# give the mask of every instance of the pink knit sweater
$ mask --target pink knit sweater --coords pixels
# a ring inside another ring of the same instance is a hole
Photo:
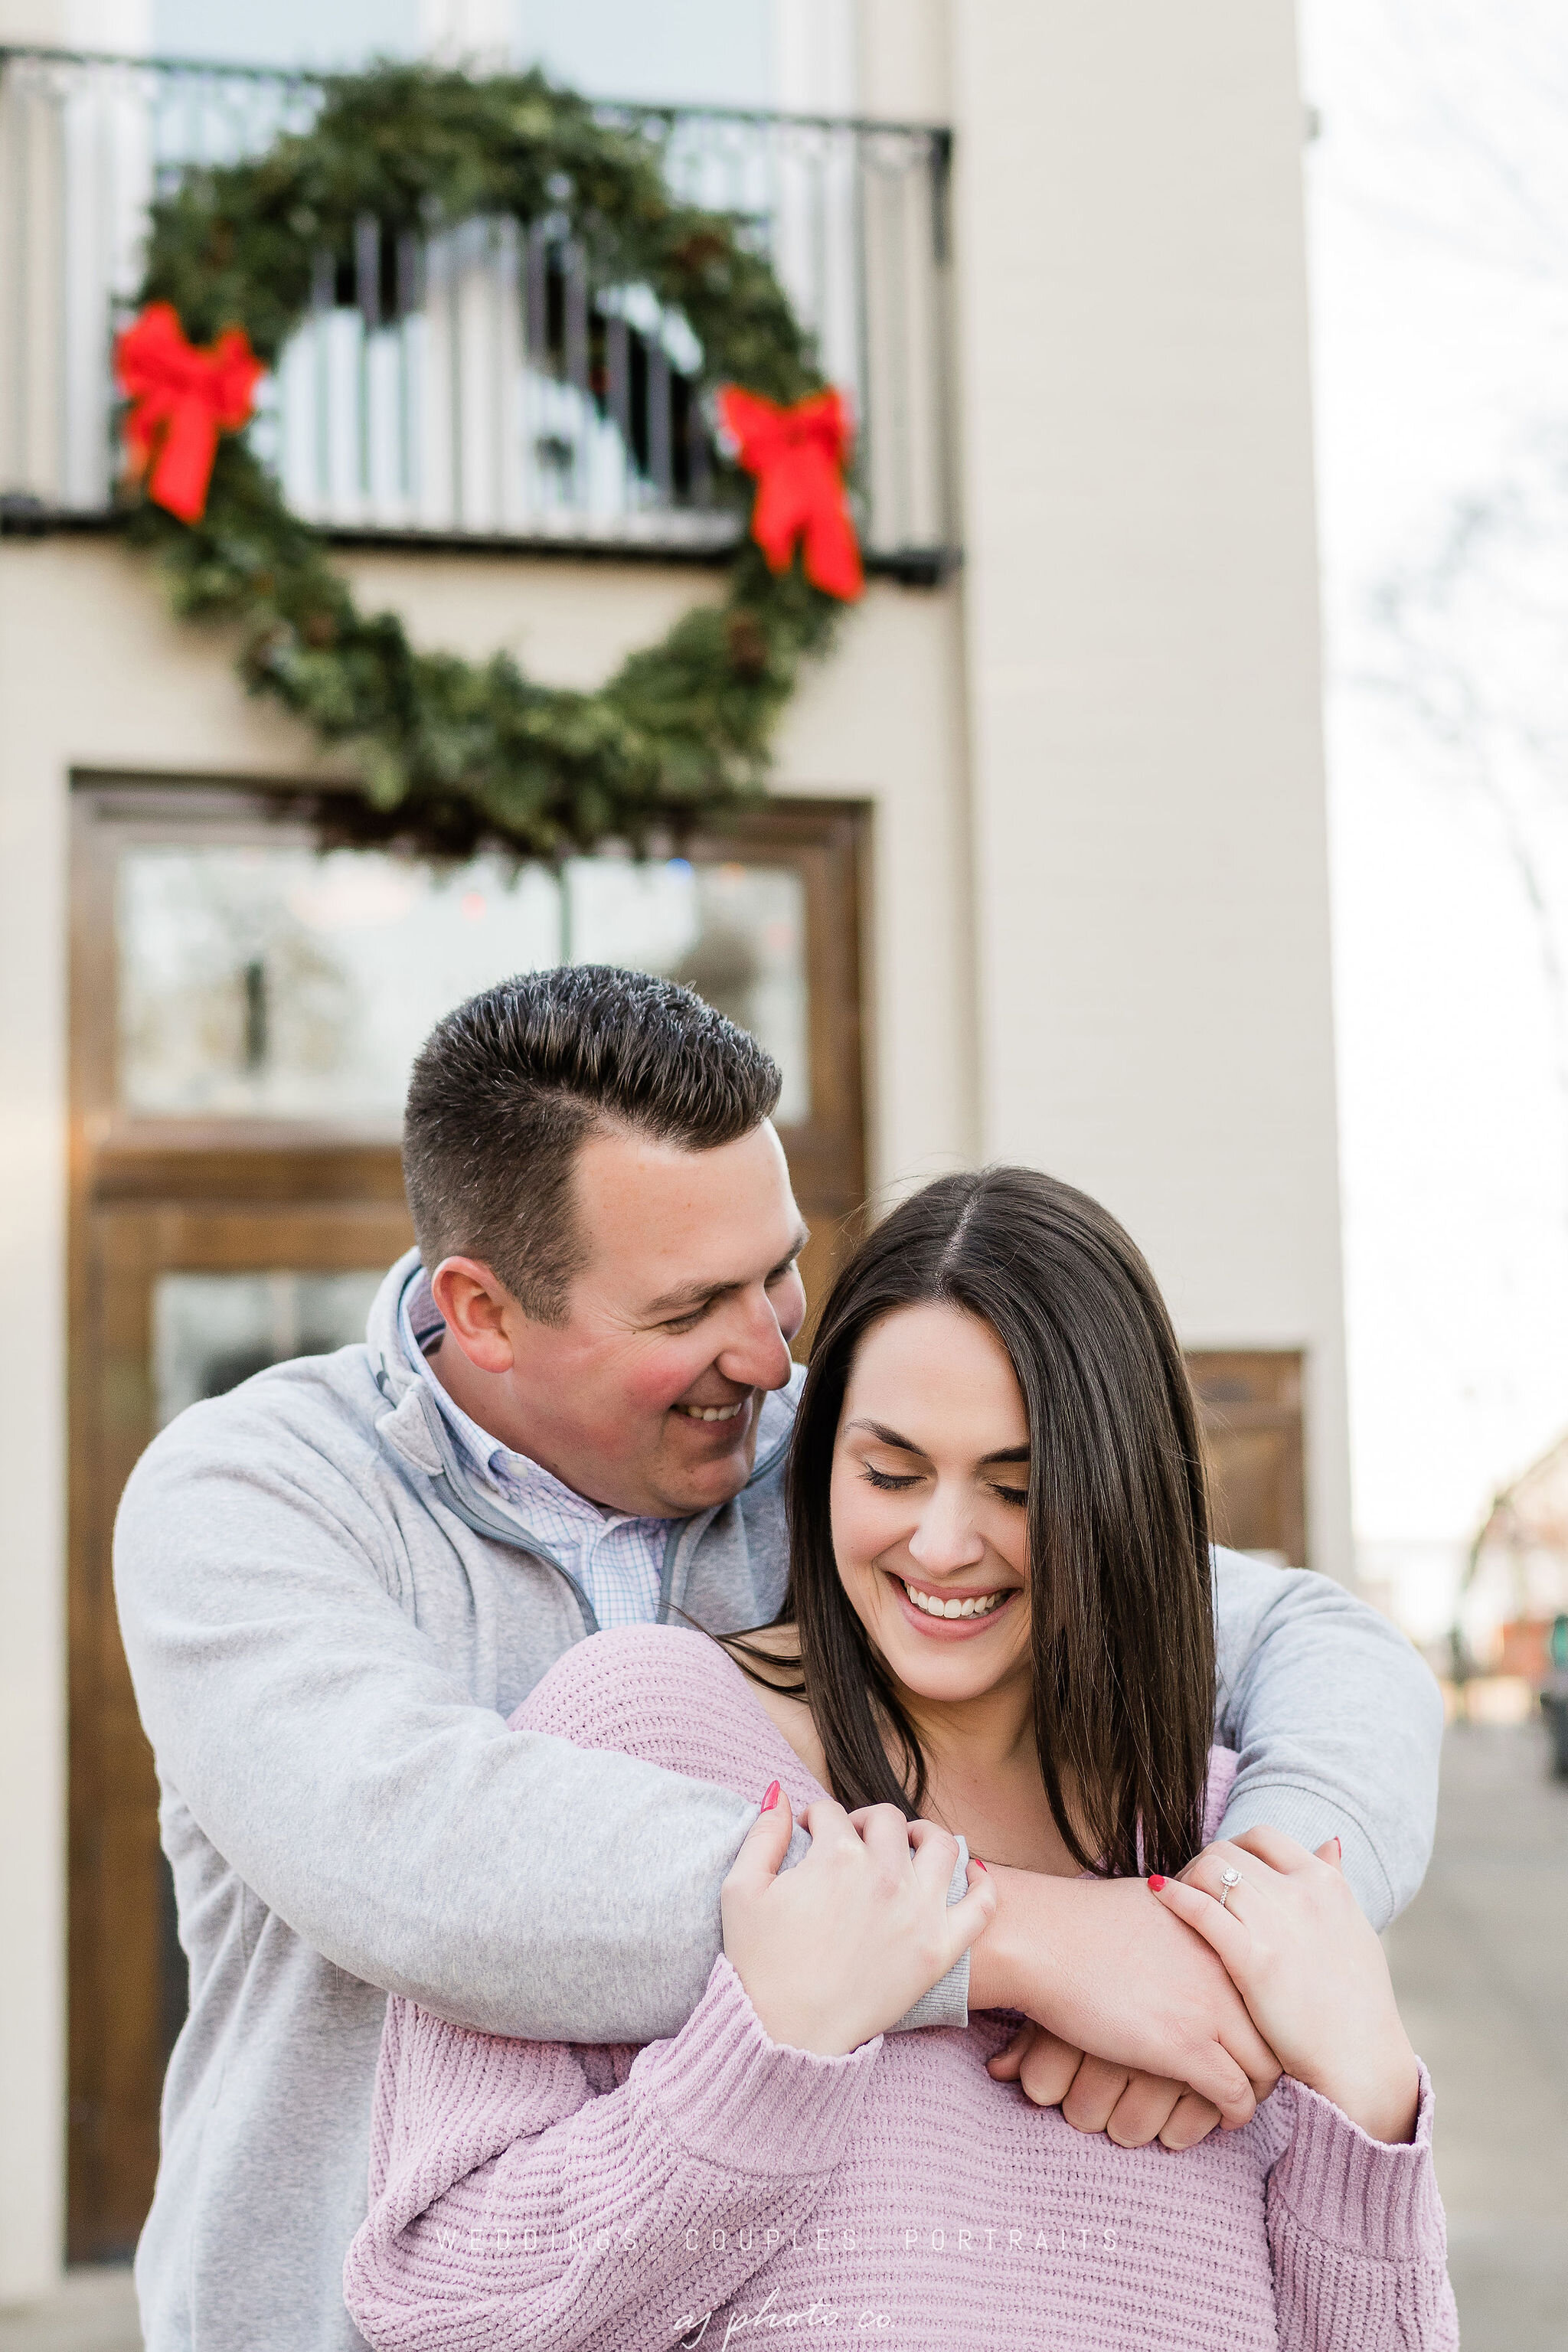
[[[682,2031],[640,2051],[517,2042],[456,2029],[400,1998],[389,2001],[373,2123],[369,2212],[344,2268],[348,2307],[376,2352],[665,2352],[678,2345],[723,2348],[782,2332],[810,2343],[1076,2352],[1210,2347],[1234,2352],[1432,2352],[1458,2344],[1431,2150],[1431,2093],[1424,2074],[1415,2145],[1377,2145],[1316,2094],[1285,2083],[1246,2126],[1179,2156],[1085,2137],[984,2071],[1011,2029],[1004,2016],[978,2015],[967,2029],[881,2037],[846,2057],[821,2058],[772,2044],[723,1957]],[[798,1811],[823,1795],[725,1654],[695,1632],[638,1627],[598,1635],[567,1653],[515,1719],[590,1748],[615,1748],[751,1796],[777,1776]]]

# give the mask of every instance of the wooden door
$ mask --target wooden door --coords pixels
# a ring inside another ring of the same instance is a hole
[[[1190,1352],[1186,1360],[1199,1399],[1209,1464],[1215,1539],[1238,1549],[1272,1558],[1282,1566],[1306,1565],[1306,1526],[1302,1418],[1302,1357],[1298,1350],[1230,1350]]]
[[[865,1185],[858,941],[865,813],[841,803],[777,803],[662,866],[575,860],[564,877],[526,875],[511,896],[494,865],[444,878],[435,905],[426,872],[370,851],[316,857],[310,810],[284,793],[100,776],[78,780],[73,846],[69,1673],[70,1712],[68,2257],[79,2262],[123,2258],[134,2244],[156,2174],[158,2091],[186,2000],[168,1875],[157,1841],[155,1781],[117,1632],[110,1580],[111,1525],[124,1478],[162,1421],[197,1395],[217,1392],[268,1361],[358,1338],[374,1279],[410,1242],[396,1139],[402,1066],[430,1020],[465,994],[529,961],[660,961],[730,1012],[776,1030],[788,1067],[781,1129],[813,1236],[805,1273],[818,1297]],[[376,1027],[419,954],[437,957],[395,1036]],[[412,949],[355,954],[381,918],[415,925]],[[300,918],[275,920],[279,861]]]
[[[121,1485],[158,1423],[156,1319],[181,1286],[205,1286],[209,1302],[257,1286],[309,1289],[311,1277],[357,1276],[365,1289],[411,1237],[402,1202],[225,1202],[216,1197],[136,1199],[133,1170],[100,1163],[97,1186],[80,1218],[70,1606],[70,2023],[69,2249],[73,2260],[115,2260],[133,2247],[157,2168],[157,2104],[163,2067],[184,2013],[184,1962],[174,1935],[171,1883],[158,1846],[155,1782],[118,1635],[109,1576],[112,1518]],[[195,1392],[215,1392],[285,1349],[269,1349],[215,1360]],[[354,1334],[341,1319],[336,1327],[300,1329],[300,1351],[340,1343]]]

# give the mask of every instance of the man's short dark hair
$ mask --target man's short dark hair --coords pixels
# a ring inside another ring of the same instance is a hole
[[[588,1137],[624,1126],[697,1151],[739,1140],[772,1114],[779,1097],[782,1074],[762,1045],[689,990],[666,979],[602,966],[575,966],[517,974],[469,1000],[436,1025],[413,1067],[404,1123],[403,1166],[416,1234],[426,1269],[457,1254],[486,1262],[529,1316],[545,1322],[563,1320],[569,1283],[586,1255],[571,1199],[577,1150]]]

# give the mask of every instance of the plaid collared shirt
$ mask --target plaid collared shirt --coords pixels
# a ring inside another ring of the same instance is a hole
[[[446,1328],[424,1270],[418,1270],[405,1288],[399,1311],[402,1339],[410,1361],[418,1365],[461,1452],[476,1476],[519,1527],[545,1545],[585,1591],[601,1628],[652,1622],[657,1615],[666,1544],[674,1521],[609,1513],[581,1496],[528,1456],[510,1449],[474,1422],[441,1385],[430,1362]]]

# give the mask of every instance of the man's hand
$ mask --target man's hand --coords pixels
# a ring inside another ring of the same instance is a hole
[[[1181,1927],[1151,1895],[1143,1880],[1069,1880],[994,1867],[998,1901],[996,1916],[971,1952],[970,2006],[1016,2008],[1047,2032],[1049,2041],[1021,2037],[992,2064],[1001,2079],[1018,2079],[1038,2104],[1062,2103],[1068,2120],[1087,2130],[1107,2129],[1123,2145],[1140,2145],[1158,2136],[1173,2147],[1190,2145],[1212,2126],[1205,2102],[1227,2128],[1243,2125],[1279,2079],[1280,2068],[1216,1957],[1190,1928],[1178,1937],[1160,1933],[1160,1922]]]
[[[1146,2072],[1121,2067],[1072,2047],[1042,2025],[1025,2023],[989,2063],[987,2071],[998,2081],[1017,2081],[1025,2096],[1040,2106],[1059,2106],[1066,2120],[1082,2132],[1105,2134],[1121,2147],[1142,2147],[1156,2139],[1175,2152],[1201,2143],[1222,2121],[1218,2107],[1178,2082]]]

